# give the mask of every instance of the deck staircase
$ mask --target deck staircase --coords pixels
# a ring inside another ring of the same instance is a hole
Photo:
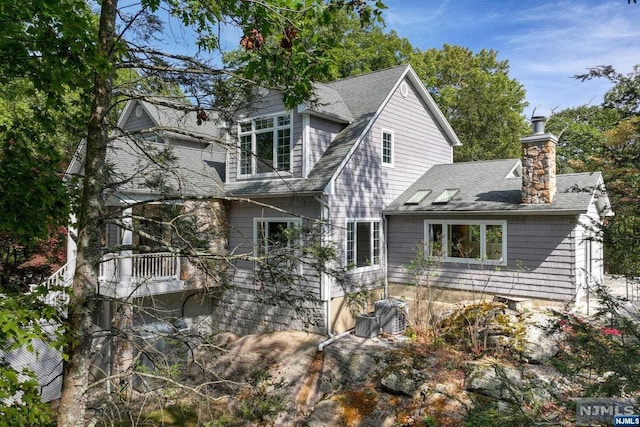
[[[73,258],[55,272],[41,284],[33,284],[29,285],[30,293],[34,293],[41,287],[47,290],[41,297],[42,301],[51,306],[64,310],[69,301],[68,289],[70,288],[72,283],[76,265],[76,259]]]

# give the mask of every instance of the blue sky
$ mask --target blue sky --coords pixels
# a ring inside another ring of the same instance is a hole
[[[603,80],[583,82],[570,78],[574,75],[585,72],[587,68],[598,65],[612,65],[620,72],[629,73],[635,64],[640,64],[640,4],[627,4],[627,0],[581,0],[563,1],[541,0],[508,0],[502,1],[480,0],[383,0],[388,7],[384,14],[387,28],[410,40],[413,46],[422,50],[442,47],[445,43],[468,47],[476,53],[484,48],[497,50],[499,60],[509,60],[510,76],[524,85],[530,105],[527,109],[527,117],[536,107],[536,114],[548,114],[554,109],[560,110],[589,103],[600,104],[604,93],[611,85]]]
[[[612,85],[604,80],[581,82],[571,77],[584,72],[590,67],[601,65],[612,65],[620,72],[629,73],[635,64],[640,64],[640,2],[628,4],[625,0],[383,0],[388,8],[384,13],[387,30],[395,30],[399,36],[407,38],[413,46],[422,50],[442,47],[445,43],[467,47],[477,53],[483,48],[497,50],[499,60],[508,60],[510,67],[510,76],[525,86],[529,105],[525,112],[528,118],[535,107],[537,114],[549,115],[552,110],[560,110],[586,104],[596,105],[601,103],[603,95]],[[191,37],[176,27],[168,27],[166,32],[177,38],[163,47],[182,52],[193,50]],[[225,49],[236,49],[241,35],[235,30],[222,31],[222,44]]]

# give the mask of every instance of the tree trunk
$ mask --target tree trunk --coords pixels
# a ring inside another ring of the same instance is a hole
[[[133,304],[131,300],[127,299],[126,301],[116,301],[112,322],[112,329],[115,333],[112,343],[112,356],[111,365],[112,369],[111,373],[114,377],[112,381],[112,388],[122,399],[128,399],[132,396],[133,388],[133,367],[134,347],[131,338],[131,331],[133,323]]]
[[[87,134],[83,194],[79,211],[78,235],[76,268],[69,308],[68,318],[65,324],[66,342],[65,353],[68,357],[63,369],[63,385],[57,424],[64,427],[84,426],[84,422],[90,365],[93,351],[92,346],[93,317],[97,300],[97,288],[101,250],[101,232],[104,203],[102,199],[102,191],[104,187],[104,170],[109,132],[108,114],[111,105],[113,73],[112,58],[115,39],[115,23],[117,0],[102,0],[98,42],[98,56],[102,61],[96,65],[93,99]]]

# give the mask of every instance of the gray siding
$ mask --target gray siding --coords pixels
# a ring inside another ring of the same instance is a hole
[[[306,158],[307,165],[306,167],[307,173],[311,171],[335,137],[346,125],[309,115],[309,127],[308,140],[306,143]]]
[[[335,182],[334,193],[330,198],[331,212],[331,220],[334,227],[334,240],[341,252],[341,259],[345,261],[345,228],[347,219],[379,219],[382,223],[382,210],[421,176],[433,165],[452,162],[452,149],[423,103],[417,96],[411,84],[406,98],[397,91],[391,97],[389,101],[349,160]],[[353,280],[359,284],[368,283],[378,286],[385,281],[384,263],[385,255],[384,232],[384,222],[383,226],[382,247],[382,265],[378,269],[361,273],[357,272],[352,273]],[[383,129],[394,132],[394,167],[382,166],[381,158]],[[342,289],[333,288],[334,297],[343,295]]]
[[[213,333],[230,332],[242,335],[287,330],[296,330],[307,331],[311,333],[326,334],[323,305],[315,301],[299,301],[299,305],[294,305],[285,300],[272,300],[265,301],[265,297],[260,290],[240,288],[232,288],[225,291],[215,303],[212,315]]]
[[[287,198],[269,199],[259,199],[260,205],[250,202],[233,202],[230,208],[233,213],[230,218],[229,229],[229,245],[231,258],[238,257],[230,269],[232,285],[222,293],[213,311],[214,323],[218,331],[232,331],[236,333],[254,333],[290,329],[307,330],[320,333],[325,332],[323,304],[319,301],[321,291],[319,274],[309,267],[303,267],[302,273],[304,278],[292,292],[288,292],[284,289],[264,289],[254,282],[254,263],[245,258],[253,255],[254,218],[302,218],[303,227],[311,227],[320,214],[320,204],[312,197],[298,197],[292,196]],[[284,292],[287,297],[279,297],[278,291]]]
[[[310,226],[313,222],[310,218],[319,218],[320,212],[319,203],[312,197],[298,197],[292,196],[287,198],[269,199],[259,199],[257,204],[250,201],[242,202],[233,202],[230,207],[232,214],[229,220],[229,247],[231,258],[237,257],[231,272],[234,285],[246,288],[254,288],[253,280],[254,262],[246,260],[247,255],[253,256],[254,245],[253,241],[254,232],[253,228],[254,218],[303,218],[303,226]],[[304,270],[309,280],[305,285],[310,291],[319,295],[320,287],[318,276],[310,271]],[[267,206],[277,207],[273,210]]]
[[[453,163],[453,151],[434,119],[416,93],[412,85],[408,84],[409,90],[406,98],[402,97],[397,89],[369,132],[372,136],[371,145],[374,162],[371,167],[381,171],[381,197],[386,205],[395,199],[421,176],[432,166],[438,164]],[[382,136],[382,129],[394,132],[394,167],[381,166]]]
[[[129,131],[137,131],[157,126],[155,124],[148,114],[143,110],[141,117],[136,117],[135,112],[135,106],[123,127],[124,130]]]
[[[507,266],[496,266],[435,262],[434,281],[438,286],[455,289],[494,293],[507,295],[568,301],[575,297],[575,267],[576,247],[575,243],[576,225],[574,217],[563,217],[533,216],[529,217],[507,217]],[[416,216],[391,216],[388,222],[388,246],[389,254],[388,275],[390,283],[405,284],[411,282],[411,278],[406,266],[415,255],[416,248],[424,241],[424,217]]]

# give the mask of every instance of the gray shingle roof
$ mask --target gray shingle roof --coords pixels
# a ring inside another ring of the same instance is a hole
[[[109,164],[112,168],[112,182],[120,183],[117,188],[120,192],[131,193],[159,194],[160,190],[153,185],[154,182],[166,186],[168,195],[185,196],[220,196],[224,193],[222,180],[218,171],[221,166],[224,170],[225,152],[215,143],[205,148],[193,147],[177,144],[162,144],[144,141],[136,141],[130,138],[117,138],[110,146],[108,157]],[[157,159],[168,159],[163,162]]]
[[[306,178],[281,178],[246,180],[226,185],[226,195],[265,195],[322,192],[339,170],[352,150],[403,76],[411,70],[410,65],[402,65],[371,73],[315,86],[317,101],[306,106],[310,112],[335,118],[346,123],[346,127],[333,140]],[[169,181],[173,187],[192,194],[214,196],[221,195],[224,178],[224,157],[216,144],[212,144],[210,152],[173,145],[174,154],[177,158],[176,168],[183,170],[165,169],[170,172]],[[209,121],[197,126],[195,112],[185,113],[175,106],[177,101],[161,98],[150,98],[151,102],[137,99],[158,127],[179,129],[189,134],[216,140],[221,134],[214,117]],[[143,171],[148,177],[157,166],[150,162],[140,163],[137,158],[140,154],[139,147],[134,147],[122,140],[109,156],[114,165],[116,175],[125,176],[126,171]],[[436,118],[454,145],[460,143],[439,111],[434,111]],[[132,192],[143,192],[151,190],[143,181],[137,178],[127,183],[125,190]],[[414,84],[421,84],[413,72],[409,74]],[[130,115],[135,105],[132,101],[128,106]],[[212,182],[205,182],[210,175]],[[436,110],[435,104],[428,102]],[[189,139],[183,136],[178,138]]]
[[[158,127],[174,129],[176,133],[184,135],[193,135],[194,137],[209,140],[215,140],[220,138],[221,134],[217,115],[212,111],[207,111],[208,119],[198,124],[197,116],[197,112],[193,110],[194,106],[168,98],[156,97],[150,97],[151,101],[141,100],[134,101],[143,106],[145,110]]]
[[[594,196],[598,194],[597,190],[603,183],[600,172],[556,175],[557,194],[551,204],[521,204],[521,180],[519,173],[514,177],[512,171],[519,170],[520,160],[514,159],[446,164],[434,166],[386,208],[385,214],[411,214],[472,213],[477,214],[508,213],[575,213],[586,212]],[[460,191],[446,204],[431,204],[445,189],[456,189]],[[408,205],[404,204],[418,191],[428,189],[433,191],[417,205]]]
[[[215,142],[203,148],[174,144],[162,144],[122,137],[112,141],[107,154],[107,159],[110,173],[109,182],[119,192],[135,194],[159,194],[159,190],[151,187],[150,181],[161,176],[166,179],[165,184],[168,188],[168,194],[179,196],[224,196],[224,179],[226,151]],[[84,172],[84,161],[86,142],[82,141],[66,174],[68,178],[74,176],[82,178]],[[156,162],[153,157],[164,155],[174,159],[165,163]]]
[[[157,127],[175,129],[175,132],[164,130],[165,143],[145,141],[135,136],[131,137],[121,136],[110,141],[107,157],[110,174],[108,178],[110,185],[120,192],[134,194],[160,195],[160,190],[152,184],[161,182],[165,187],[165,195],[192,197],[205,196],[222,196],[224,192],[224,184],[226,165],[226,149],[214,141],[220,136],[220,130],[214,114],[209,112],[209,120],[198,125],[195,111],[183,111],[184,104],[165,98],[152,98],[155,102],[140,100],[131,101],[126,107],[130,113],[139,102]],[[82,176],[84,172],[84,161],[86,142],[82,141],[67,171],[67,176]],[[164,162],[158,161],[157,156],[170,160]]]

